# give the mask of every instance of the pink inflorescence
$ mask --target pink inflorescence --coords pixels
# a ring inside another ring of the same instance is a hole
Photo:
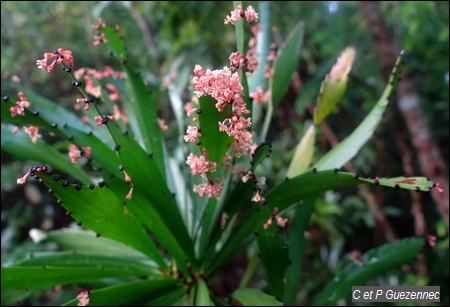
[[[245,18],[249,23],[253,23],[258,21],[258,14],[254,9],[252,6],[248,6],[246,10],[244,11],[241,5],[237,5],[239,6],[229,14],[231,15],[227,15],[225,20],[224,23],[227,24],[235,24],[235,22],[242,18]]]
[[[39,69],[46,70],[51,73],[54,69],[55,64],[62,65],[64,64],[68,66],[68,67],[72,67],[74,63],[73,57],[72,55],[72,51],[60,48],[56,51],[50,52],[45,52],[44,54],[44,58],[41,60],[37,60],[36,63]],[[49,60],[53,60],[52,64],[48,64]]]
[[[26,96],[21,92],[18,93],[19,101],[16,102],[16,105],[10,108],[11,116],[12,117],[14,117],[18,115],[24,116],[25,114],[25,108],[29,108],[31,105]]]

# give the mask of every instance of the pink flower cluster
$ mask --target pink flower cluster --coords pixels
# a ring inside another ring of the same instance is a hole
[[[207,173],[210,173],[215,171],[218,163],[207,160],[206,156],[204,151],[203,155],[197,156],[195,156],[192,152],[187,158],[186,163],[191,169],[191,173],[194,175],[199,175],[202,177],[206,177]]]
[[[241,5],[237,5],[239,6],[229,14],[231,15],[227,15],[225,20],[224,23],[227,24],[235,24],[235,22],[242,18],[245,18],[249,23],[253,23],[258,21],[258,14],[254,9],[252,6],[248,6],[246,10],[244,11]]]
[[[76,163],[79,159],[81,156],[85,156],[86,158],[90,158],[91,154],[91,147],[78,147],[78,146],[74,144],[70,144],[68,148],[69,153],[68,151],[69,158],[72,163]]]
[[[258,61],[255,55],[253,54],[255,53],[253,49],[252,49],[247,52],[247,53],[245,57],[240,54],[239,52],[235,52],[231,54],[229,58],[231,71],[235,72],[241,69],[246,72],[251,73],[255,71],[257,69],[258,65]]]
[[[25,127],[24,130],[30,137],[32,142],[35,144],[38,138],[41,138],[41,134],[39,134],[39,128],[35,126],[27,126],[29,127]]]
[[[201,65],[196,64],[194,71],[194,75],[192,82],[195,88],[194,94],[200,97],[207,95],[212,96],[217,102],[216,107],[221,113],[225,106],[229,104],[234,103],[238,105],[242,105],[243,101],[242,97],[244,89],[240,82],[239,76],[237,72],[232,72],[227,66],[220,70],[204,70]]]
[[[11,116],[14,117],[18,115],[24,116],[25,114],[25,108],[29,108],[31,105],[26,96],[21,92],[18,93],[19,101],[16,102],[16,105],[10,108]]]
[[[56,51],[52,52],[45,52],[44,54],[44,58],[41,60],[37,60],[36,63],[39,69],[46,70],[49,72],[53,72],[55,64],[62,65],[65,63],[67,66],[72,67],[74,63],[73,57],[72,55],[72,51],[60,48]],[[48,65],[48,61],[52,59],[54,59],[52,63]]]
[[[243,117],[242,114],[249,114],[250,112],[246,107],[242,97],[243,93],[243,86],[241,85],[239,76],[237,72],[231,72],[229,68],[225,67],[220,70],[204,70],[200,65],[196,65],[194,71],[195,76],[191,79],[195,87],[194,93],[199,97],[206,95],[213,97],[217,102],[215,106],[219,112],[222,112],[226,105],[232,104],[233,116],[219,123],[219,130],[226,132],[229,136],[234,137],[235,141],[231,145],[231,149],[236,157],[242,157],[251,153],[252,141],[252,133],[246,130],[251,126],[251,119]],[[195,138],[188,135],[187,138],[191,139]]]
[[[280,217],[282,216],[277,215],[278,211],[278,209],[276,206],[273,210],[273,214],[270,216],[268,220],[263,226],[266,229],[275,221],[278,226],[282,228],[285,228],[288,221],[288,219],[284,218]]]
[[[206,194],[207,194],[209,198],[219,198],[223,187],[223,180],[222,180],[217,183],[211,180],[208,180],[208,182],[197,185],[194,185],[193,191],[198,194],[202,197]]]
[[[82,291],[77,295],[76,299],[80,300],[79,301],[77,304],[77,306],[88,306],[89,304],[90,299],[89,298],[89,291]]]

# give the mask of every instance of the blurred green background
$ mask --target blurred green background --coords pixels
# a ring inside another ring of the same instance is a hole
[[[1,50],[2,96],[17,97],[9,80],[13,74],[19,76],[22,82],[52,100],[72,108],[77,94],[68,80],[57,73],[49,74],[36,69],[35,60],[43,57],[44,52],[61,48],[73,50],[76,67],[101,68],[108,65],[119,68],[105,48],[92,46],[94,32],[92,28],[98,17],[111,24],[119,24],[129,50],[132,66],[141,72],[155,90],[159,111],[168,122],[174,120],[168,96],[161,85],[164,78],[174,69],[191,73],[196,63],[212,69],[228,66],[228,55],[236,50],[233,25],[223,25],[224,18],[232,9],[232,2],[161,2],[97,1],[75,2],[51,1],[31,2],[1,1]],[[270,13],[270,22],[275,28],[271,40],[279,45],[298,21],[305,22],[304,47],[294,81],[274,115],[268,137],[274,144],[270,183],[284,173],[293,154],[292,150],[301,137],[312,118],[307,106],[315,103],[321,82],[345,46],[354,46],[357,52],[346,93],[337,112],[327,119],[327,124],[339,140],[348,135],[367,114],[382,93],[385,75],[381,59],[360,2],[315,1],[293,2],[276,1],[264,4]],[[420,99],[420,104],[448,174],[449,149],[448,145],[449,117],[449,3],[432,1],[412,2],[389,1],[379,3],[386,28],[391,33],[393,54],[405,49],[405,63],[402,69],[408,72]],[[343,265],[341,260],[353,250],[366,251],[387,241],[386,228],[375,219],[367,200],[367,193],[357,188],[327,193],[316,205],[316,213],[312,220],[303,273],[308,281],[301,288],[298,300],[307,304],[309,295],[315,291],[314,286],[317,274],[323,278]],[[413,192],[370,188],[369,193],[374,197],[396,238],[429,234],[437,236],[437,246],[425,250],[412,265],[379,276],[372,284],[440,285],[442,305],[448,304],[448,227],[429,194],[423,194],[419,199],[419,212],[413,210]],[[33,183],[22,186],[16,185],[16,179],[22,176],[31,162],[20,160],[1,150],[2,257],[27,239],[29,229],[36,227],[48,230],[68,226],[72,221],[56,203],[55,199]],[[406,122],[382,122],[375,136],[351,162],[358,171],[366,176],[392,177],[405,174],[405,156],[410,158],[406,165],[413,169],[415,175],[424,175],[413,147]],[[235,276],[227,274],[215,290],[224,293],[232,292]],[[329,141],[324,135],[318,135],[318,156],[330,149]],[[187,80],[180,80],[179,86],[184,88],[184,103],[190,100]],[[177,142],[177,131],[168,132],[168,147]],[[243,6],[252,5],[258,12],[262,3],[248,0]],[[240,261],[236,260],[229,272],[239,272]],[[407,148],[399,146],[399,139],[406,140]],[[418,227],[421,217],[425,224]]]

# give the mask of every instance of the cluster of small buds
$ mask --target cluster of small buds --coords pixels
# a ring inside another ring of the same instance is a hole
[[[14,117],[18,115],[24,116],[25,114],[25,108],[29,108],[31,105],[31,104],[26,97],[22,92],[19,92],[18,95],[19,99],[16,103],[16,105],[10,108],[10,112],[12,117]]]
[[[97,79],[98,81],[107,78],[120,79],[124,79],[124,73],[115,71],[111,66],[105,66],[104,70],[97,70],[83,67],[74,71],[74,77],[78,80],[82,78],[84,79],[84,88],[87,93],[97,98],[101,97],[101,85],[95,85],[93,78]],[[110,99],[115,102],[120,100],[120,96],[119,91],[115,85],[111,83],[106,83],[105,86],[107,92]]]
[[[269,101],[270,97],[270,91],[263,91],[261,87],[258,86],[255,92],[249,94],[251,95],[248,95],[252,98],[254,103],[257,104],[266,103]]]
[[[24,126],[24,131],[29,135],[33,143],[36,143],[38,138],[41,138],[41,134],[39,132],[39,128],[35,126],[30,126],[32,125],[25,127]]]
[[[228,67],[218,70],[204,70],[202,66],[197,64],[194,69],[194,75],[192,82],[195,88],[194,93],[199,97],[207,95],[212,96],[217,102],[216,107],[220,113],[227,105],[231,103],[238,105],[244,104],[242,96],[244,89],[241,84],[239,76],[237,72],[232,72]]]
[[[253,23],[258,21],[258,14],[254,9],[252,6],[248,6],[246,10],[244,11],[241,5],[237,5],[239,6],[229,14],[231,15],[227,15],[225,20],[224,21],[225,24],[235,24],[235,22],[242,18],[245,18],[249,23]]]
[[[201,135],[201,129],[196,126],[190,126],[190,124],[187,128],[186,135],[183,136],[185,141],[185,142],[189,142],[196,143]]]
[[[93,44],[94,46],[98,46],[101,42],[105,44],[109,41],[105,38],[104,33],[99,33],[99,34],[94,36],[94,40]],[[102,18],[98,18],[98,23],[95,25],[93,25],[93,29],[98,31],[99,30],[102,28],[106,27],[108,25],[104,22],[103,22]]]
[[[253,72],[257,69],[258,65],[258,61],[256,56],[255,55],[254,49],[250,49],[247,53],[245,57],[240,54],[239,52],[235,52],[233,53],[229,56],[230,64],[230,68],[232,72],[235,72],[240,70],[241,69],[246,72],[248,73],[252,73]]]
[[[208,182],[197,185],[194,185],[194,189],[193,187],[194,192],[198,194],[202,197],[203,197],[206,193],[209,198],[214,198],[218,199],[220,196],[223,186],[223,179],[218,182],[216,182],[208,180]]]
[[[36,63],[39,69],[46,70],[49,72],[53,72],[55,64],[62,65],[67,65],[68,67],[72,67],[74,63],[73,57],[72,55],[72,51],[60,48],[56,51],[52,52],[45,52],[44,54],[44,58],[40,60],[37,60]],[[52,59],[54,59],[52,63],[48,65],[48,61]]]
[[[288,219],[280,217],[281,216],[277,215],[278,211],[278,209],[276,206],[273,210],[273,214],[269,217],[268,221],[263,225],[264,229],[266,229],[273,223],[274,219],[276,223],[279,227],[284,228],[285,228],[288,221]]]
[[[257,87],[255,92],[250,93],[250,96],[255,104],[265,103],[269,102],[271,92],[270,90],[264,91],[261,87]],[[253,25],[251,28],[252,36],[249,41],[249,49],[247,55],[252,54],[250,55],[256,54],[257,50],[256,49],[258,33],[260,30],[260,25]],[[269,55],[267,57],[267,62],[271,62],[275,61],[277,49],[276,44],[272,43],[271,42],[270,47]],[[273,73],[273,70],[270,64],[264,67],[264,75],[266,79],[270,79]],[[277,29],[274,27],[272,27],[272,31],[275,31]]]
[[[74,144],[70,144],[68,148],[68,152],[69,158],[72,163],[76,163],[79,159],[81,156],[85,156],[86,158],[90,158],[91,156],[92,150],[91,152],[91,147],[78,147],[78,146]]]
[[[205,152],[201,155],[200,156],[196,156],[192,153],[187,157],[186,164],[190,167],[192,175],[199,175],[202,177],[206,177],[207,173],[211,173],[215,171],[218,163],[210,161],[206,158]]]
[[[102,126],[108,122],[108,120],[112,121],[116,118],[114,116],[108,115],[103,117],[101,116],[95,116],[94,119],[96,122],[98,126]]]
[[[90,299],[89,298],[89,291],[82,291],[77,295],[76,299],[80,300],[79,301],[77,304],[77,306],[88,306],[89,304]]]
[[[77,98],[77,100],[76,101],[78,106],[79,104],[83,103],[85,104],[84,109],[84,110],[88,111],[90,109],[90,105],[89,104],[94,102],[94,98],[95,97],[91,96],[87,98]]]

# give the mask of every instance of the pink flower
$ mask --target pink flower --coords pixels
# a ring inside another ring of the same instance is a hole
[[[201,196],[202,198],[206,193],[210,199],[214,197],[217,199],[219,199],[223,186],[223,185],[222,181],[218,183],[213,182],[208,180],[208,182],[197,185],[194,185],[193,190],[195,192]]]
[[[18,93],[19,101],[16,102],[16,106],[14,106],[10,108],[11,116],[14,117],[18,115],[24,116],[25,114],[25,108],[29,108],[31,105],[26,96],[21,92]]]
[[[193,143],[197,142],[198,137],[202,136],[201,135],[200,130],[197,126],[188,126],[187,128],[186,135],[183,136],[186,143],[187,142],[193,142]]]
[[[132,194],[134,189],[134,185],[132,184],[131,183],[130,189],[126,196],[127,199],[132,199]]]
[[[237,70],[241,69],[244,71],[249,73],[253,72],[257,69],[258,63],[256,56],[254,56],[254,52],[253,50],[249,50],[244,58],[239,52],[235,52],[233,53],[229,56],[230,64],[230,68],[232,72],[239,71]]]
[[[44,54],[44,58],[41,60],[37,60],[36,63],[39,69],[46,70],[49,72],[53,72],[55,64],[62,65],[66,65],[70,67],[72,67],[74,63],[73,57],[72,55],[72,51],[60,48],[56,51],[52,52],[45,52]],[[50,59],[54,59],[52,63],[48,65],[48,60],[52,60]]]
[[[245,17],[246,20],[251,23],[258,21],[258,13],[254,10],[252,6],[248,6],[244,13],[241,5],[237,5],[239,6],[229,14],[231,15],[227,15],[225,20],[224,23],[227,24],[236,24],[234,23],[240,19],[240,18]]]
[[[129,176],[125,170],[122,170],[124,174],[125,178],[126,183],[127,182],[130,182],[131,181],[131,177]]]
[[[79,159],[81,156],[81,151],[78,146],[74,145],[75,144],[70,144],[68,148],[69,151],[68,156],[69,154],[69,158],[72,163],[76,163]]]
[[[239,6],[229,14],[231,15],[227,15],[225,20],[224,23],[227,24],[236,24],[234,23],[240,19],[240,18],[244,16],[244,12],[241,5],[237,5]]]
[[[254,196],[253,196],[251,200],[254,202],[260,202],[265,203],[266,201],[266,199],[262,196],[260,194],[260,189],[257,189]]]
[[[19,184],[23,185],[26,181],[26,180],[30,173],[30,170],[28,170],[28,172],[22,177],[18,179],[17,180],[17,184]]]
[[[201,177],[205,177],[207,172],[214,172],[216,169],[217,163],[215,162],[208,161],[206,157],[204,155],[196,156],[192,153],[187,157],[186,163],[191,169],[191,173],[194,175],[200,175]]]
[[[30,137],[33,143],[35,143],[39,137],[40,139],[41,137],[41,135],[39,133],[39,128],[35,126],[27,126],[29,127],[25,127],[24,130]]]
[[[20,83],[21,81],[21,80],[19,76],[15,75],[13,75],[11,79],[13,81],[11,82]]]
[[[281,216],[277,215],[278,211],[278,209],[276,206],[273,210],[273,214],[270,216],[268,220],[263,226],[266,230],[272,223],[274,219],[275,220],[278,226],[282,228],[285,228],[288,221],[288,219],[280,217]]]
[[[254,9],[252,6],[248,6],[244,14],[246,19],[249,23],[253,23],[258,21],[258,14]]]
[[[206,95],[213,97],[217,101],[216,106],[219,112],[222,112],[225,106],[231,103],[244,104],[242,96],[243,94],[243,86],[241,85],[239,76],[237,72],[233,73],[231,71],[228,67],[225,67],[221,70],[210,71],[209,69],[205,72],[201,69],[197,68],[201,65],[196,65],[196,68],[193,72],[197,74],[192,79],[195,89],[194,93],[199,97]]]
[[[119,91],[116,86],[115,86],[111,83],[107,83],[105,86],[108,91],[109,95],[108,93],[109,98],[113,101],[118,101],[120,99],[120,95]]]
[[[258,86],[255,92],[251,93],[250,92],[250,97],[253,98],[253,102],[255,102],[255,104],[266,103],[269,101],[270,95],[270,91],[265,91],[265,92]]]
[[[77,305],[78,306],[88,306],[89,302],[89,291],[82,291],[77,295],[76,299],[80,300],[79,301]]]
[[[97,123],[98,126],[101,126],[107,122],[108,120],[113,121],[115,119],[114,116],[107,116],[103,117],[99,116],[95,116],[94,119]]]
[[[158,125],[160,129],[160,130],[164,131],[168,130],[168,125],[166,124],[164,119],[157,118]]]

